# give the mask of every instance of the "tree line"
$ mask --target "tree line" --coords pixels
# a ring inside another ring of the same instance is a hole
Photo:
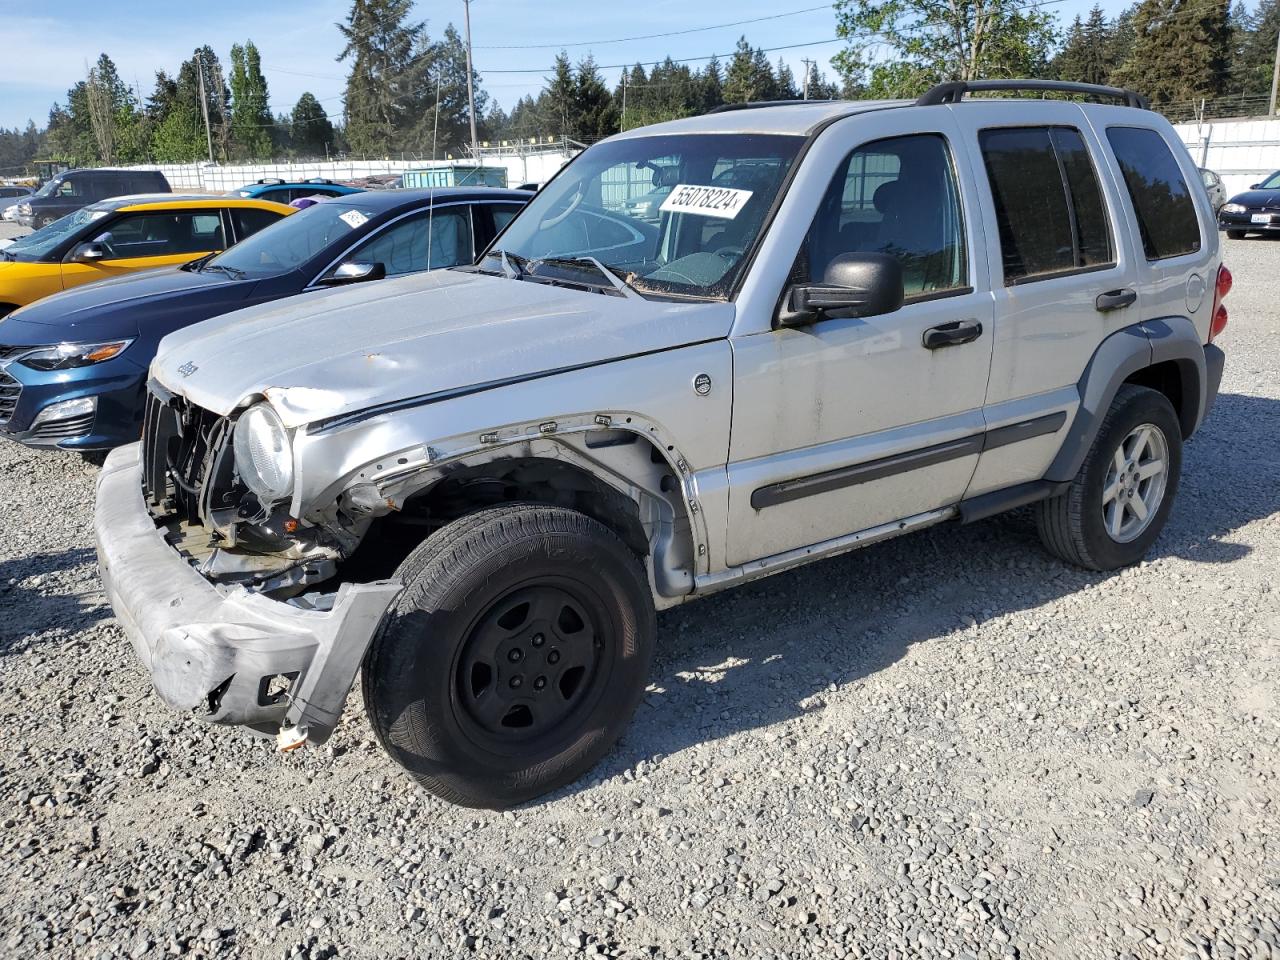
[[[1173,114],[1203,100],[1267,98],[1280,23],[1280,0],[1261,0],[1254,10],[1228,0],[1141,0],[1112,18],[1098,6],[1063,29],[1038,0],[835,0],[836,27],[845,47],[833,58],[830,79],[810,60],[802,77],[741,37],[732,56],[685,62],[672,59],[618,70],[614,81],[589,55],[573,63],[565,52],[556,56],[539,94],[523,96],[507,112],[485,91],[479,70],[471,70],[479,141],[493,142],[562,136],[587,143],[632,127],[700,113],[728,103],[809,98],[913,97],[940,80],[994,77],[1046,77],[1130,87]],[[353,0],[347,17],[337,25],[345,44],[337,59],[348,67],[344,93],[325,104],[308,91],[289,111],[273,114],[259,50],[251,40],[231,46],[226,67],[211,46],[200,46],[172,72],[159,70],[148,96],[127,84],[105,52],[51,109],[45,129],[0,130],[0,174],[13,174],[41,154],[77,165],[197,161],[211,157],[219,163],[292,158],[466,155],[470,141],[465,43],[452,23],[436,38],[412,15],[413,0]]]
[[[1154,105],[1179,118],[1202,100],[1256,99],[1269,97],[1280,19],[1280,0],[1262,0],[1254,10],[1228,0],[1140,0],[1110,19],[1098,5],[1084,18],[1077,16],[1064,31],[1036,0],[836,0],[837,31],[847,45],[833,60],[849,93],[874,97],[912,97],[943,80],[1021,77],[1039,77],[1126,87],[1148,96]]]

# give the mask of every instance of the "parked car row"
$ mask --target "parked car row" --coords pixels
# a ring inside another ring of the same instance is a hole
[[[360,193],[322,201],[192,264],[59,293],[0,320],[11,438],[83,448],[115,446],[100,475],[94,526],[106,595],[160,695],[171,707],[275,737],[282,751],[331,737],[359,670],[368,718],[385,750],[424,787],[455,803],[505,808],[583,776],[617,741],[646,690],[657,610],[910,531],[1031,505],[1044,545],[1064,561],[1099,571],[1142,559],[1171,515],[1186,441],[1210,413],[1221,377],[1229,275],[1205,182],[1170,124],[1129,91],[1052,81],[942,83],[915,102],[762,104],[631,130],[591,146],[533,196],[488,190]],[[966,95],[1028,90],[1085,94],[1092,102]],[[56,402],[66,416],[38,435],[40,412]]]

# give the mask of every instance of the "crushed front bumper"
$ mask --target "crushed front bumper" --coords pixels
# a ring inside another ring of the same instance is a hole
[[[314,742],[324,742],[336,725],[357,670],[381,618],[402,587],[397,581],[341,585],[328,611],[301,608],[238,588],[218,588],[198,573],[166,541],[147,510],[141,492],[140,443],[116,449],[107,459],[99,477],[94,521],[99,563],[106,594],[136,653],[150,672],[156,691],[172,708],[195,711],[208,722],[246,726],[269,735],[284,727]]]

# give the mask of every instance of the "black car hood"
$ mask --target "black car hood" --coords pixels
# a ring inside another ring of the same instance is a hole
[[[1280,188],[1276,189],[1258,189],[1246,191],[1232,197],[1229,202],[1236,203],[1249,207],[1260,207],[1265,206],[1280,209]]]
[[[64,341],[137,336],[152,322],[162,322],[169,329],[178,314],[203,310],[207,316],[211,304],[226,304],[224,308],[213,313],[234,310],[257,286],[258,280],[235,280],[225,274],[168,268],[160,268],[80,286],[40,300],[11,314],[0,325],[0,342]],[[14,340],[18,325],[43,328],[43,332],[30,329],[23,340]],[[48,327],[58,327],[56,335]]]

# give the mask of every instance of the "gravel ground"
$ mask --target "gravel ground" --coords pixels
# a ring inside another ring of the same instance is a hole
[[[1025,515],[928,531],[662,614],[652,691],[623,742],[589,778],[546,800],[504,815],[451,808],[418,790],[377,750],[357,694],[329,747],[280,756],[267,743],[170,712],[151,691],[99,591],[89,530],[95,468],[76,457],[0,446],[0,787],[0,955],[7,957],[503,957],[589,955],[640,957],[1169,957],[1280,958],[1280,600],[1274,575],[1280,562],[1280,322],[1271,293],[1280,244],[1254,240],[1226,244],[1236,278],[1224,389],[1211,420],[1188,448],[1177,509],[1148,563],[1109,577],[1066,568],[1042,554]]]
[[[14,222],[0,221],[0,239],[16,238],[27,235],[31,231]]]

